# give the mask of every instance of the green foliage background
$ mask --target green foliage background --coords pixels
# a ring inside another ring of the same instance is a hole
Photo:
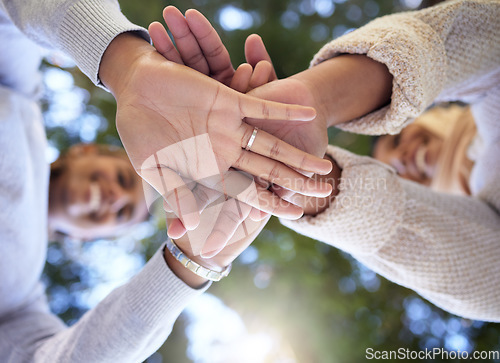
[[[396,350],[400,347],[418,351],[427,347],[453,347],[452,341],[458,336],[464,339],[469,350],[500,350],[500,330],[498,325],[475,322],[452,316],[425,302],[412,292],[376,276],[345,254],[329,246],[296,234],[273,219],[253,245],[258,251],[259,258],[248,265],[237,260],[230,277],[209,289],[243,317],[250,330],[255,326],[270,326],[279,330],[297,358],[297,362],[357,362],[365,360],[365,349],[370,347],[376,350]],[[152,21],[161,19],[162,9],[168,5],[175,5],[183,12],[190,8],[196,8],[206,15],[219,32],[231,55],[234,67],[244,61],[243,46],[245,38],[253,32],[261,35],[271,55],[280,78],[306,69],[312,57],[324,43],[348,29],[361,26],[374,17],[405,10],[404,4],[394,0],[352,0],[335,2],[335,13],[325,18],[315,11],[316,0],[282,0],[260,1],[238,0],[187,0],[179,1],[141,0],[121,0],[122,11],[135,23],[146,26]],[[87,308],[78,303],[77,295],[95,283],[84,266],[72,260],[67,245],[51,244],[51,253],[60,256],[47,264],[45,275],[53,309],[71,325]],[[89,113],[99,119],[95,142],[120,144],[114,125],[115,104],[111,95],[92,85],[77,69],[68,69],[75,81],[74,88],[86,90],[83,99],[83,110],[75,121],[75,125],[83,125]],[[51,122],[56,94],[49,91],[44,102],[49,140],[54,147],[63,150],[71,144],[82,140],[78,127],[71,129]],[[160,350],[165,362],[190,362],[186,355],[185,319],[181,316],[166,344]],[[253,26],[247,29],[227,31],[219,23],[221,9],[229,5],[246,11],[253,16]],[[330,142],[366,155],[370,149],[370,138],[330,130]],[[153,220],[156,230],[143,240],[137,243],[134,251],[147,259],[163,241],[165,235],[163,222]],[[45,73],[54,66],[47,63],[43,66]],[[271,356],[268,362],[277,361]]]

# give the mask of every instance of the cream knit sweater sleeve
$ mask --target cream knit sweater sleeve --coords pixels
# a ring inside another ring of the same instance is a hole
[[[438,306],[458,315],[479,320],[500,321],[500,215],[500,51],[500,1],[454,1],[421,11],[384,17],[328,44],[315,57],[313,64],[342,53],[364,54],[386,64],[394,77],[391,105],[342,126],[348,130],[373,134],[396,133],[434,101],[458,99],[470,102],[477,126],[485,146],[482,154],[476,162],[471,179],[473,197],[460,197],[433,192],[428,188],[398,177],[393,169],[370,158],[356,155],[332,146],[326,151],[342,168],[340,193],[326,211],[314,217],[306,216],[297,221],[281,221],[296,231],[344,250],[376,272],[397,283],[414,290]]]
[[[325,45],[312,60],[312,66],[342,53],[363,54],[386,65],[394,78],[393,85],[392,101],[390,105],[359,119],[337,126],[348,131],[375,135],[389,133],[396,134],[435,101],[462,100],[469,103],[478,101],[485,92],[500,81],[499,61],[500,57],[500,1],[469,0],[463,1],[446,1],[440,5],[419,11],[396,14],[379,18],[359,29],[343,36]]]
[[[500,321],[500,243],[500,217],[494,209],[480,199],[455,196],[432,192],[428,188],[398,177],[393,169],[368,157],[359,156],[330,145],[327,152],[342,168],[340,192],[328,210],[314,217],[306,216],[296,221],[282,220],[283,224],[298,232],[346,251],[368,267],[391,281],[412,289],[438,306],[458,315],[479,320]]]

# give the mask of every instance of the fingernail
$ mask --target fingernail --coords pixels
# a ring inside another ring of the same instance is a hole
[[[318,168],[318,174],[325,175],[331,172],[333,168],[333,167],[332,163],[328,160],[322,159]]]
[[[217,241],[214,237],[210,236],[209,236],[207,240],[200,253],[201,258],[211,258],[215,256],[226,246],[226,242]]]
[[[201,257],[205,259],[209,259],[217,255],[218,252],[221,252],[219,251],[207,251],[209,252],[202,251],[200,254]]]
[[[303,214],[303,212],[302,208],[294,205],[287,207],[280,212],[281,213],[277,213],[277,216],[283,218],[291,220],[295,220],[300,218]]]
[[[200,221],[200,217],[198,212],[192,212],[194,213],[189,213],[185,214],[181,217],[184,227],[188,230],[193,230],[199,225]]]
[[[319,197],[325,197],[329,196],[332,192],[333,188],[331,184],[325,182],[315,181],[311,179],[308,182],[307,192],[308,191],[309,192],[308,196]]]

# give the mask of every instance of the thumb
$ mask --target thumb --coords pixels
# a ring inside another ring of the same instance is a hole
[[[248,63],[254,67],[261,61],[268,61],[272,66],[272,61],[270,56],[264,44],[262,38],[256,34],[252,34],[248,36],[245,42],[245,56]],[[273,66],[271,76],[269,80],[272,81],[277,79],[277,75]]]

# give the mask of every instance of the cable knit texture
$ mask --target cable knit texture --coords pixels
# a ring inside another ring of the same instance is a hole
[[[301,233],[330,244],[350,253],[361,262],[392,281],[412,289],[438,306],[460,316],[487,321],[500,321],[500,215],[500,50],[500,1],[450,1],[429,9],[383,17],[324,46],[314,59],[312,65],[343,53],[364,54],[386,65],[394,77],[391,105],[341,126],[346,130],[370,134],[397,133],[435,101],[460,100],[470,104],[484,148],[474,167],[470,181],[473,197],[461,197],[433,192],[428,188],[400,178],[389,168],[372,159],[355,155],[331,146],[326,151],[343,168],[340,193],[328,209],[315,217],[304,217],[297,221],[281,221]]]

